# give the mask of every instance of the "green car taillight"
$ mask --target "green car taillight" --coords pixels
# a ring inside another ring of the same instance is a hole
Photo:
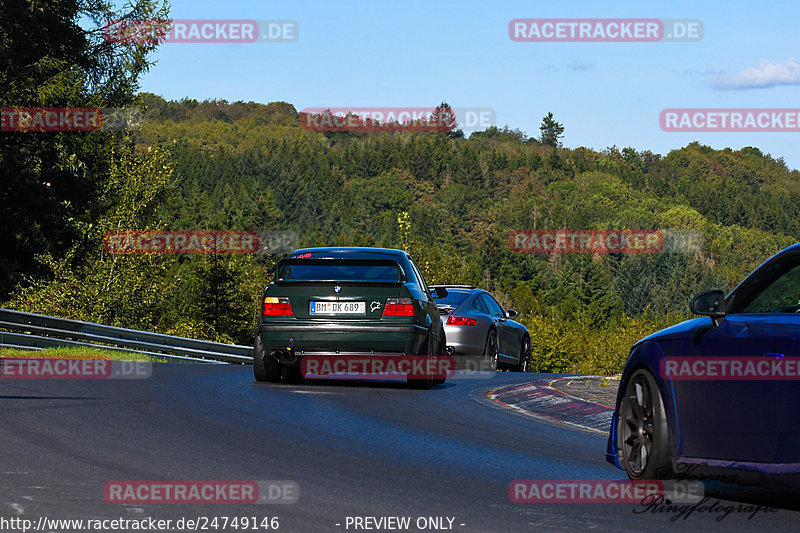
[[[288,297],[265,297],[262,308],[262,315],[269,316],[293,316],[293,311]]]
[[[386,302],[382,316],[387,317],[391,316],[400,317],[411,317],[415,316],[415,310],[412,298],[388,298]]]

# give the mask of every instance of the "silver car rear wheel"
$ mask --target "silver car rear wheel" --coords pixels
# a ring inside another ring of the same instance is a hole
[[[498,364],[498,357],[499,349],[496,330],[492,329],[488,333],[484,354],[488,359],[491,369],[496,371]]]
[[[516,369],[519,372],[529,372],[531,364],[531,341],[527,336],[523,338],[520,349],[519,362]]]

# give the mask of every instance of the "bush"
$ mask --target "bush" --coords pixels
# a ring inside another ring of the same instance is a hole
[[[682,319],[677,316],[666,316],[633,318],[625,316],[618,320],[616,326],[586,328],[575,322],[551,316],[534,315],[521,319],[531,333],[532,353],[532,372],[590,374],[608,375],[621,372],[631,346],[643,337],[676,323]]]

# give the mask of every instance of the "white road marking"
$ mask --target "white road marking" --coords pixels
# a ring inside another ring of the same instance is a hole
[[[293,390],[289,392],[291,392],[301,394],[324,394],[322,395],[329,394],[340,394],[342,393],[330,391],[323,391],[301,390]]]

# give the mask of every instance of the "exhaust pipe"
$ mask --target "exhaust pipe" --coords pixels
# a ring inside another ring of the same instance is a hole
[[[447,355],[453,355],[455,352],[455,348],[452,346],[447,346],[445,351]]]
[[[288,364],[292,364],[297,361],[297,357],[294,350],[295,339],[294,337],[290,337],[286,345],[285,349],[279,350],[274,350],[271,354],[278,362]]]

